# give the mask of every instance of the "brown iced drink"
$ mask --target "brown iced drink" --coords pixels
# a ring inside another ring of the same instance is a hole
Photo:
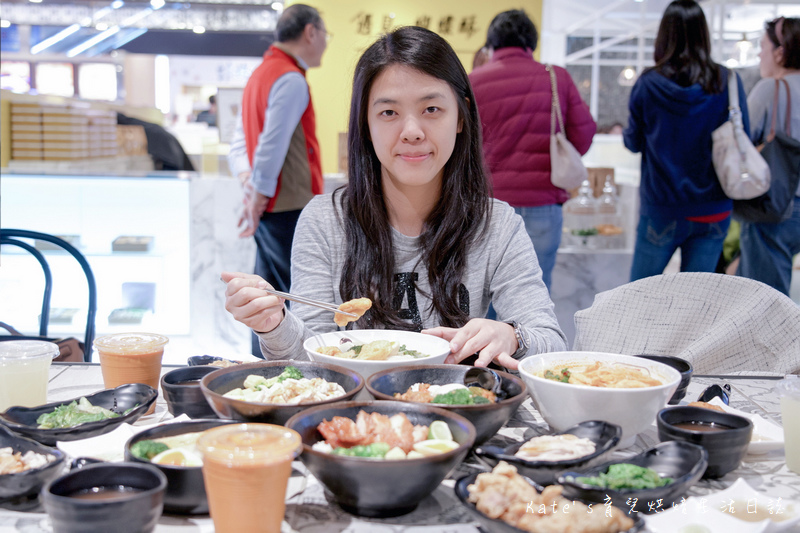
[[[156,334],[135,332],[137,333],[122,333],[105,336],[95,339],[94,346],[98,351],[105,388],[114,388],[124,384],[135,383],[143,383],[149,385],[157,390],[160,378],[162,357],[165,345],[170,341],[167,337]],[[151,414],[155,408],[154,402],[147,414]]]
[[[269,424],[237,424],[222,426],[205,431],[198,440],[197,446],[203,457],[203,474],[211,517],[217,533],[237,532],[279,533],[284,515],[286,487],[291,473],[291,462],[300,453],[302,446],[300,436],[297,432],[283,427]]]

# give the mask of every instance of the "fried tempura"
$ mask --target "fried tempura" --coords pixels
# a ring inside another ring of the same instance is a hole
[[[699,401],[695,401],[688,404],[690,406],[704,408],[721,412],[725,412],[725,410],[719,406],[706,402]]]
[[[343,303],[339,306],[339,310],[357,315],[356,317],[352,317],[335,312],[334,321],[338,326],[342,327],[346,326],[349,322],[354,322],[363,316],[365,312],[371,308],[373,302],[368,298],[357,298]]]

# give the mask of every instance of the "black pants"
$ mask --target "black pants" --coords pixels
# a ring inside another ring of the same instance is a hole
[[[301,210],[263,214],[254,236],[257,247],[257,252],[254,272],[263,278],[278,291],[289,292],[291,287],[291,249],[296,226]],[[252,354],[258,357],[263,357],[261,350],[258,336],[252,333]]]

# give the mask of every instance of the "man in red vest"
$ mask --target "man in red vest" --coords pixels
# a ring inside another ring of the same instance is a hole
[[[244,209],[240,224],[245,226],[239,237],[255,237],[257,248],[255,272],[266,280],[277,290],[289,292],[291,247],[296,224],[302,209],[314,195],[322,193],[324,188],[318,143],[315,132],[315,115],[305,74],[307,69],[319,66],[329,38],[324,22],[316,9],[301,3],[286,7],[276,26],[276,40],[264,54],[262,64],[254,70],[244,90],[236,132],[232,141],[229,162],[233,174],[239,176],[245,188]],[[253,353],[261,357],[258,339],[254,334]]]

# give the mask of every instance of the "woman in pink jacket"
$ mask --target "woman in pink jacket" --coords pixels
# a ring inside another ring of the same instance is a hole
[[[492,181],[495,197],[508,203],[524,218],[527,231],[533,242],[546,286],[550,290],[552,272],[561,238],[562,226],[561,205],[570,197],[568,192],[553,185],[550,180],[551,165],[549,152],[551,96],[550,76],[544,65],[532,58],[538,39],[536,27],[523,10],[510,10],[497,15],[490,24],[486,38],[491,58],[488,63],[474,70],[470,75],[483,129],[483,146]],[[562,113],[564,117],[567,138],[582,155],[589,150],[596,128],[596,124],[567,71],[556,65],[555,70]]]

